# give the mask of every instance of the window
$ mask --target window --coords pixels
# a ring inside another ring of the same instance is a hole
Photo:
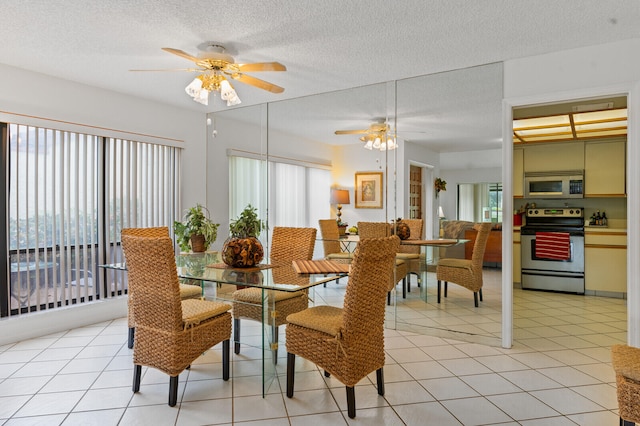
[[[4,285],[2,301],[2,316],[13,315],[91,301],[126,292],[123,276],[98,270],[97,264],[121,261],[119,246],[120,231],[123,227],[168,226],[173,223],[177,204],[179,149],[158,145],[17,124],[2,125],[8,132],[2,145],[7,157],[7,173],[3,178],[7,194],[6,209],[8,228],[7,235],[9,282]]]
[[[329,217],[330,171],[323,168],[275,161],[271,158],[268,164],[268,175],[265,171],[268,162],[258,159],[231,155],[229,159],[230,169],[230,218],[234,219],[249,204],[257,208],[261,217],[268,217],[269,228],[276,226],[311,227],[317,227],[318,219]],[[268,215],[265,213],[268,199]]]
[[[458,184],[458,219],[475,222],[487,222],[502,223],[502,183],[477,183],[475,184]]]

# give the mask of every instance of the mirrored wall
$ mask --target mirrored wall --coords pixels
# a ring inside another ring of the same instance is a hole
[[[418,196],[424,226],[421,238],[437,238],[439,234],[438,206],[455,199],[457,191],[455,184],[437,198],[432,182],[444,172],[440,161],[444,153],[460,157],[460,171],[473,175],[466,162],[486,146],[471,140],[452,140],[450,134],[456,134],[455,129],[476,128],[479,134],[492,127],[501,135],[502,63],[483,66],[275,102],[263,105],[236,108],[209,114],[207,163],[220,165],[219,157],[246,157],[264,161],[264,173],[256,175],[253,181],[242,182],[242,195],[230,177],[234,175],[228,160],[226,168],[207,170],[207,199],[209,205],[214,205],[223,224],[246,199],[259,204],[260,214],[268,219],[270,226],[318,226],[317,219],[336,218],[336,206],[330,203],[330,188],[349,190],[349,203],[342,204],[341,219],[352,227],[363,221],[389,221],[410,216],[413,207],[409,199]],[[440,305],[436,301],[435,261],[446,254],[444,249],[424,248],[425,274],[418,283],[418,275],[410,275],[404,298],[401,278],[389,305],[387,327],[426,334],[500,345],[500,277],[495,278],[496,286],[484,291],[485,302],[474,309],[472,292],[450,284],[448,297]],[[399,144],[395,150],[365,149],[363,134],[354,132],[383,123]],[[363,203],[357,190],[358,180],[363,176],[381,176],[381,186],[369,205]],[[305,183],[296,186],[277,172],[270,163],[280,163],[306,169]],[[342,281],[332,286],[335,293],[329,302],[338,303],[346,285]],[[323,258],[323,249],[320,243],[316,246],[314,258]],[[418,185],[412,179],[411,169],[419,173]],[[224,241],[226,236],[221,226],[218,241]],[[446,173],[452,174],[459,172],[451,167]],[[320,189],[312,185],[323,181]],[[251,185],[260,188],[254,192]]]

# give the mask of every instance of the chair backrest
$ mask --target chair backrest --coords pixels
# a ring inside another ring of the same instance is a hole
[[[342,251],[340,246],[339,239],[339,232],[336,220],[332,219],[321,219],[318,221],[321,234],[325,258],[328,254],[339,253]]]
[[[423,219],[405,219],[401,220],[409,226],[410,232],[409,240],[418,240],[423,239]],[[401,253],[420,253],[420,246],[413,246],[401,245],[399,251]]]
[[[129,290],[132,296],[136,327],[148,327],[173,332],[179,331],[183,327],[180,291],[176,267],[173,241],[168,236],[152,237],[129,235],[122,235],[122,246],[127,262]]]
[[[293,260],[311,260],[313,256],[317,230],[313,228],[279,227],[274,227],[273,230],[270,254],[270,262],[289,262]]]
[[[472,256],[472,268],[477,270],[478,268],[482,269],[484,253],[485,251],[489,235],[492,227],[492,223],[488,222],[483,223],[477,223],[473,225],[474,229],[478,231],[475,241]]]
[[[378,238],[387,237],[391,235],[391,225],[386,222],[358,222],[358,232],[360,239],[373,238]]]
[[[143,228],[123,228],[121,231],[121,236],[128,235],[138,236],[145,237],[168,237],[170,236],[168,227],[147,227]]]
[[[354,254],[344,300],[343,317],[343,337],[345,344],[352,348],[356,345],[360,345],[362,340],[368,341],[362,356],[373,356],[368,349],[372,343],[374,347],[378,347],[384,357],[384,348],[383,344],[385,308],[389,282],[393,279],[395,264],[395,256],[401,240],[396,236],[380,238],[367,238],[359,242]]]

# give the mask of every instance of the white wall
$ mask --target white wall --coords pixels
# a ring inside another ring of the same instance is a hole
[[[505,137],[503,143],[503,197],[505,211],[512,210],[512,187],[513,153],[511,141],[511,108],[517,106],[559,102],[572,99],[591,98],[616,94],[629,94],[629,110],[627,149],[627,179],[627,200],[628,236],[627,240],[628,312],[628,342],[635,346],[640,346],[640,284],[636,278],[640,275],[640,263],[636,261],[640,256],[640,171],[634,166],[640,162],[640,132],[638,128],[638,117],[640,113],[640,57],[637,53],[640,49],[640,39],[635,39],[560,52],[504,62],[504,91],[505,97],[503,131]],[[512,242],[512,223],[505,221],[503,236],[503,252],[505,256],[503,266],[503,345],[510,346],[512,317],[511,304],[512,253],[510,249]]]
[[[166,141],[172,144],[184,147],[183,160],[185,165],[182,176],[183,189],[182,198],[183,205],[191,205],[197,200],[204,199],[205,185],[201,172],[206,169],[205,142],[205,114],[173,107],[125,95],[7,66],[0,64],[0,120],[16,123],[38,124],[56,128],[81,128],[93,134],[126,137],[139,141],[159,140],[163,138],[176,139],[184,142]],[[0,320],[0,344],[90,324],[126,315],[126,297],[104,301],[100,301],[81,308],[60,309],[22,317]]]

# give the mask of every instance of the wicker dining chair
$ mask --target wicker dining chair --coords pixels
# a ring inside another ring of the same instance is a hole
[[[381,238],[391,235],[391,224],[384,222],[358,222],[358,231],[360,240],[371,238]],[[387,303],[391,305],[391,292],[394,291],[397,283],[402,281],[403,298],[406,297],[406,290],[408,270],[408,263],[403,259],[396,257],[396,265],[395,274],[390,279],[388,288]]]
[[[270,263],[275,267],[282,265],[291,266],[292,260],[312,260],[317,230],[313,228],[279,227],[274,227],[270,252]],[[273,361],[277,364],[277,354],[279,326],[286,323],[286,315],[306,309],[308,305],[308,291],[291,292],[281,291],[268,291],[267,295],[269,307],[268,317],[272,322],[273,346]],[[232,292],[233,300],[234,350],[235,354],[240,354],[241,319],[248,319],[263,322],[263,290],[259,288],[246,288]]]
[[[488,238],[493,224],[487,221],[486,223],[475,224],[474,227],[478,232],[475,242],[471,259],[444,258],[439,260],[436,268],[438,303],[441,301],[441,281],[444,281],[444,297],[447,297],[448,282],[455,283],[472,291],[474,295],[474,301],[475,307],[479,306],[478,301],[478,297],[483,300],[482,292],[483,280],[483,258]]]
[[[350,263],[352,259],[352,253],[342,251],[339,240],[339,232],[336,220],[332,219],[321,219],[318,221],[321,234],[325,260],[331,260],[342,263]]]
[[[384,340],[385,298],[388,292],[388,282],[393,279],[395,259],[400,240],[396,235],[391,237],[362,239],[355,251],[345,295],[343,308],[331,306],[316,306],[288,316],[288,323],[286,331],[287,365],[287,397],[292,398],[294,393],[295,355],[300,356],[314,363],[325,371],[325,377],[332,375],[345,385],[349,417],[354,419],[356,411],[354,386],[371,372],[376,371],[378,394],[384,395],[383,367],[385,363]]]
[[[616,387],[620,421],[620,425],[629,426],[640,422],[640,348],[633,347],[622,344],[612,345],[611,351],[612,359],[612,366],[616,375]]]
[[[342,251],[341,244],[339,240],[339,232],[336,220],[332,219],[321,219],[318,221],[321,234],[324,253],[324,257],[326,260],[330,260],[341,263],[350,263],[352,260],[352,253]],[[340,283],[339,279],[335,282]],[[326,287],[326,283],[322,286]]]
[[[134,376],[133,383],[133,393],[139,392],[143,365],[155,368],[170,376],[169,397],[168,402],[169,406],[175,406],[177,401],[178,375],[207,350],[219,343],[223,343],[222,353],[223,377],[225,381],[229,379],[231,324],[230,304],[196,299],[181,300],[173,242],[169,237],[151,237],[122,235],[122,245],[127,261],[130,291],[136,316],[135,320],[136,334],[133,350]]]
[[[421,249],[419,246],[411,245],[401,245],[396,257],[407,262],[408,273],[407,277],[406,288],[407,293],[411,291],[411,283],[410,276],[411,274],[416,275],[418,287],[421,287],[421,263],[426,262],[426,258],[421,253]],[[408,224],[410,231],[410,237],[406,240],[419,240],[423,239],[423,219],[402,219],[402,222]],[[406,297],[405,293],[402,297]]]
[[[168,227],[147,227],[145,228],[124,228],[121,232],[121,236],[129,235],[147,237],[169,237],[169,231]],[[133,308],[132,297],[130,293],[128,295],[128,347],[129,349],[133,348],[135,331],[135,313]],[[180,283],[180,295],[182,299],[202,298],[202,288],[198,286]]]

